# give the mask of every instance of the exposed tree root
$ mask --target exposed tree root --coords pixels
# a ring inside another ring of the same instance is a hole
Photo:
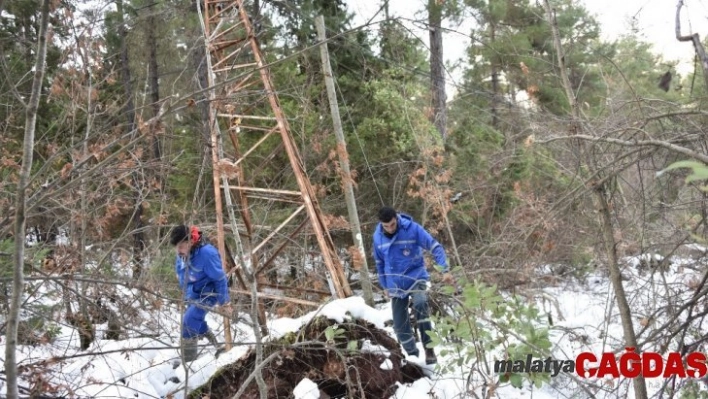
[[[417,365],[408,363],[403,366],[400,345],[385,332],[362,319],[337,325],[335,329],[344,330],[328,342],[325,331],[337,323],[323,317],[314,319],[297,333],[291,333],[274,343],[267,344],[264,349],[264,359],[271,360],[262,367],[263,377],[269,387],[268,398],[287,398],[292,396],[292,391],[305,377],[318,384],[323,397],[384,398],[393,395],[396,389],[396,382],[406,383],[414,381],[425,376]],[[236,362],[223,368],[206,383],[191,394],[189,398],[230,398],[237,393],[254,369],[255,353],[252,351]],[[241,398],[259,398],[258,387],[252,378]],[[363,344],[367,339],[371,345],[377,345],[386,349],[389,353],[361,351]],[[389,367],[380,367],[388,359],[390,363]]]

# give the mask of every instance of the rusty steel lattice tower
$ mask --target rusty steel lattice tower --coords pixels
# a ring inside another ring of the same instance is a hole
[[[226,209],[241,265],[251,264],[246,271],[262,285],[272,284],[258,278],[283,250],[297,239],[299,234],[308,234],[315,237],[326,272],[330,293],[334,298],[344,298],[352,295],[315,194],[272,82],[267,62],[262,54],[251,20],[242,0],[203,0],[203,28],[207,46],[206,57],[209,76],[210,123],[217,221],[217,234],[220,253],[225,257],[224,208]],[[244,228],[244,243],[238,232],[234,208],[239,211]],[[246,289],[245,278],[236,270],[239,283]],[[306,292],[318,292],[313,289],[297,288]]]

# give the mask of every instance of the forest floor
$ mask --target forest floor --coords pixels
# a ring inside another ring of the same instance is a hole
[[[520,389],[507,383],[492,387],[499,376],[483,370],[493,370],[493,360],[503,354],[490,352],[486,358],[458,364],[459,356],[452,351],[443,355],[438,347],[438,366],[426,366],[423,359],[405,356],[397,343],[390,322],[390,302],[384,302],[373,308],[366,305],[360,296],[332,301],[298,318],[270,317],[268,321],[269,336],[264,337],[264,378],[269,388],[269,397],[306,399],[343,397],[348,392],[357,397],[378,398],[476,398],[495,397],[507,399],[530,398],[633,398],[632,380],[581,378],[572,373],[561,373],[539,388],[527,383]],[[247,313],[232,321],[231,330],[234,347],[215,359],[215,350],[202,340],[203,352],[198,359],[186,365],[180,361],[178,351],[180,310],[177,305],[134,299],[112,307],[124,313],[127,305],[139,322],[118,340],[107,340],[108,323],[97,325],[95,340],[83,351],[77,329],[60,323],[52,339],[18,347],[18,358],[26,395],[33,386],[37,397],[118,398],[179,398],[192,397],[231,398],[251,374],[255,366],[254,335]],[[623,332],[610,281],[605,272],[593,271],[581,278],[560,280],[523,295],[554,321],[550,331],[553,359],[574,359],[580,352],[623,352]],[[640,341],[661,329],[664,322],[673,317],[683,321],[685,313],[673,313],[696,294],[705,270],[704,262],[683,258],[673,258],[661,272],[655,268],[661,258],[654,256],[623,258],[623,280],[635,321],[635,331],[641,332]],[[50,281],[31,285],[26,304],[61,311],[62,291]],[[708,329],[700,319],[683,328],[682,337],[686,344],[703,340]],[[671,381],[681,391],[695,398],[706,389],[699,381],[688,378]],[[667,342],[657,339],[645,344],[645,351],[656,351],[664,344],[663,354],[675,349],[675,336]],[[223,318],[213,313],[206,319],[221,341],[224,336]],[[650,398],[659,392],[666,379],[647,379]],[[251,380],[242,398],[259,398],[256,380]],[[142,293],[132,288],[120,288],[116,295],[125,298],[135,298]],[[701,298],[696,302],[695,314],[708,309],[708,300]],[[553,273],[553,265],[538,269],[539,280]],[[706,347],[701,343],[692,349],[706,353]],[[6,338],[2,336],[0,354],[4,354]],[[0,397],[5,394],[4,378],[0,383]]]

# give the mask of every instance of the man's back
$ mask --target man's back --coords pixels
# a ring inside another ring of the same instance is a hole
[[[218,251],[214,246],[208,243],[204,243],[194,248],[190,252],[188,262],[184,262],[178,256],[177,263],[178,274],[180,278],[180,285],[182,288],[185,281],[187,282],[186,297],[189,299],[198,299],[200,296],[218,294],[222,291],[222,279],[225,286],[225,274],[223,271]]]

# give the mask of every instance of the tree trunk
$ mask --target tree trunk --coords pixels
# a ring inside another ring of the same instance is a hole
[[[23,156],[18,185],[16,200],[15,225],[15,248],[14,261],[15,267],[13,278],[12,294],[6,330],[5,372],[7,380],[7,398],[14,399],[19,397],[18,384],[18,374],[16,354],[18,324],[24,281],[23,269],[24,265],[24,251],[26,222],[25,218],[26,194],[27,186],[30,180],[31,168],[33,162],[34,140],[38,108],[45,71],[45,64],[47,49],[47,37],[49,13],[49,0],[43,0],[41,8],[41,15],[31,94],[26,112],[23,148]]]
[[[373,291],[363,241],[353,187],[353,179],[351,175],[348,154],[339,112],[338,104],[326,41],[325,25],[323,16],[319,15],[315,20],[318,33],[318,39],[321,43],[320,50],[323,66],[323,71],[332,115],[333,123],[337,144],[336,148],[340,161],[342,172],[343,185],[354,246],[358,254],[358,259],[353,255],[352,266],[360,271],[360,278],[365,304],[374,307]]]
[[[446,107],[445,76],[443,52],[443,41],[441,25],[442,21],[442,6],[435,0],[429,0],[428,6],[430,50],[431,90],[433,111],[431,119],[440,134],[444,142],[446,138],[446,130],[447,116]]]
[[[159,78],[157,56],[158,45],[155,33],[155,27],[158,22],[152,11],[147,20],[147,34],[149,87],[152,112],[152,116],[155,117],[159,115],[160,111]],[[158,162],[161,160],[161,145],[158,134],[161,121],[157,120],[152,126],[152,141],[153,159]]]
[[[192,62],[197,75],[195,77],[196,89],[200,94],[194,99],[200,114],[201,126],[201,136],[204,143],[208,143],[210,140],[209,113],[209,105],[208,98],[204,91],[208,86],[208,72],[205,58],[204,39],[198,39],[194,46]],[[205,146],[200,146],[201,148],[203,158],[212,156]]]
[[[496,57],[493,57],[491,61],[492,94],[493,94],[491,107],[492,119],[492,125],[494,128],[498,128],[498,114],[499,92],[499,75],[496,61]],[[496,30],[495,25],[492,21],[489,25],[490,33],[490,38],[492,45],[494,45],[495,39]]]
[[[156,188],[161,197],[164,193],[164,171],[162,161],[161,134],[162,134],[162,122],[158,117],[160,113],[159,74],[157,58],[158,46],[155,30],[158,22],[154,11],[149,10],[149,15],[147,19],[147,28],[148,70],[149,93],[152,111],[152,117],[156,119],[150,125],[150,135],[152,142],[152,155],[153,165],[151,177],[151,181],[157,184]],[[158,223],[156,226],[155,236],[161,238],[162,234]],[[149,187],[154,187],[150,183]]]
[[[127,37],[127,31],[125,26],[123,4],[123,0],[116,0],[116,6],[119,20],[118,28],[118,32],[121,42],[121,73],[126,99],[124,110],[126,117],[128,131],[133,132],[135,136],[141,134],[136,130],[135,117],[135,108],[133,98],[132,86],[128,52],[126,37]],[[143,268],[143,261],[142,257],[145,244],[142,219],[144,210],[142,203],[143,201],[140,188],[141,186],[137,168],[132,174],[132,178],[134,189],[134,206],[135,208],[132,220],[133,226],[133,255],[134,259],[133,270],[133,279],[137,280],[141,277]]]
[[[251,14],[255,35],[259,36],[262,30],[262,24],[261,17],[262,19],[261,8],[261,4],[260,0],[253,0],[252,10]]]
[[[121,73],[125,94],[125,103],[123,111],[125,112],[128,131],[132,131],[135,127],[135,110],[132,91],[131,74],[129,64],[129,59],[126,39],[127,33],[124,17],[123,0],[116,0],[116,4],[118,16],[118,33],[121,42],[120,45]]]
[[[636,348],[637,353],[641,351],[638,346],[633,324],[631,310],[628,303],[621,278],[621,273],[618,262],[611,214],[607,200],[606,193],[607,184],[603,183],[593,189],[593,195],[598,208],[601,231],[605,247],[613,290],[617,300],[626,346]],[[574,135],[582,132],[581,118],[569,79],[567,75],[563,50],[561,45],[557,22],[548,0],[544,0],[544,5],[552,32],[555,47],[557,54],[559,70],[569,103],[572,117],[572,129]],[[633,384],[635,392],[635,399],[647,399],[648,395],[645,380],[641,375],[633,380]],[[586,163],[590,168],[591,173],[598,169],[593,166],[593,161],[589,154]],[[587,154],[587,150],[581,152]]]

